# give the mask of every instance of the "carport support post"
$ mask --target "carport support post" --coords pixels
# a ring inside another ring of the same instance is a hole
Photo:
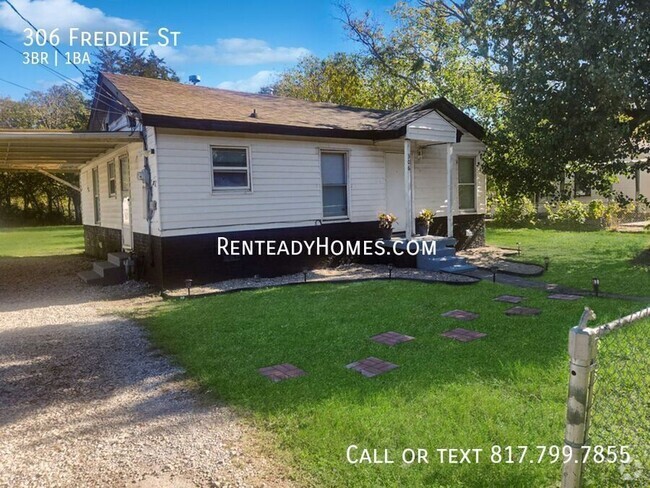
[[[588,445],[588,433],[597,355],[597,343],[598,337],[595,330],[586,328],[587,321],[595,317],[592,311],[586,308],[579,325],[571,329],[569,333],[569,353],[570,357],[569,370],[569,389],[568,394],[565,439],[564,445],[569,446],[571,453],[570,459],[563,464],[561,488],[579,488],[582,482],[583,468],[583,446]]]
[[[454,202],[453,195],[454,197],[453,178],[453,145],[450,143],[446,143],[446,160],[447,182],[447,237],[453,237],[453,222]]]
[[[404,139],[404,176],[405,186],[406,212],[405,235],[406,239],[411,239],[413,235],[413,228],[414,224],[413,213],[413,200],[412,195],[413,187],[411,147],[411,141],[408,139]]]

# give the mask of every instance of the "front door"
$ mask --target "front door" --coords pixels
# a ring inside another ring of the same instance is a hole
[[[133,238],[131,218],[131,203],[130,180],[130,170],[128,156],[124,155],[119,159],[120,169],[121,198],[122,200],[122,249],[129,251],[133,249]]]
[[[404,155],[401,153],[388,153],[385,155],[386,167],[386,211],[393,214],[398,218],[397,222],[393,225],[393,230],[397,232],[401,232],[405,231],[406,221],[406,202],[405,189],[404,166]]]

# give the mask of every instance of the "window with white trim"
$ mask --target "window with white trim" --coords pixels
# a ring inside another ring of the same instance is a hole
[[[476,210],[476,174],[475,159],[472,157],[462,157],[458,157],[458,192],[459,210]]]
[[[581,197],[589,197],[592,195],[592,191],[590,185],[586,182],[584,178],[577,174],[574,179],[574,198]]]
[[[321,152],[321,172],[322,188],[323,210],[323,217],[327,219],[344,218],[348,216],[348,204],[347,154],[343,152],[331,152]]]
[[[116,174],[115,161],[113,160],[107,163],[108,183],[109,197],[116,197]]]
[[[225,190],[250,189],[250,166],[247,148],[227,147],[211,147],[212,165],[212,184],[214,190]]]

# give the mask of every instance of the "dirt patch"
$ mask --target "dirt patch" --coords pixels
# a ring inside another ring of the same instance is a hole
[[[500,272],[504,272],[521,276],[538,276],[543,274],[544,268],[539,265],[528,263],[516,262],[517,252],[512,250],[488,246],[466,250],[458,253],[458,255],[464,257],[472,264],[478,267],[488,269],[495,265]]]

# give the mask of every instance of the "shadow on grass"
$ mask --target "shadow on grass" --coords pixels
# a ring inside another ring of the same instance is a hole
[[[646,250],[645,250],[640,253],[632,260],[632,264],[637,266],[641,266],[650,267],[650,249]]]

